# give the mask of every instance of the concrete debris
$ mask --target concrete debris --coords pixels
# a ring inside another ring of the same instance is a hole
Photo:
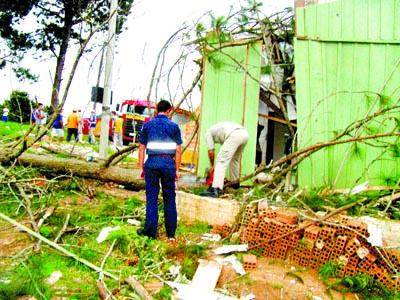
[[[204,290],[204,289],[197,287],[193,287],[192,285],[176,283],[177,282],[166,282],[169,286],[179,291],[175,296],[175,299],[182,300],[238,300],[238,298],[233,297],[222,294],[215,291]]]
[[[377,246],[382,247],[383,245],[383,239],[382,232],[381,228],[377,225],[371,222],[368,222],[367,225],[368,226],[367,228],[369,235],[369,236],[367,239],[368,242],[373,246]]]
[[[217,242],[221,240],[221,236],[218,234],[206,233],[200,238],[203,240]]]
[[[182,284],[175,282],[167,282],[167,284],[174,288],[178,290],[178,292],[176,295],[176,299],[185,300],[230,300],[236,298],[229,297],[215,291],[214,290],[220,275],[222,269],[222,265],[216,261],[212,261],[200,259],[199,264],[192,281],[190,284]]]
[[[233,252],[246,252],[248,249],[248,244],[241,244],[239,245],[225,245],[213,250],[214,254],[220,255],[221,254],[225,254]]]
[[[100,243],[101,243],[106,240],[108,236],[111,232],[116,231],[120,229],[120,226],[116,226],[114,227],[103,227],[101,231],[96,239],[97,242]]]
[[[231,265],[234,270],[240,275],[242,275],[246,274],[246,272],[243,267],[243,266],[240,261],[239,261],[235,255],[231,255],[224,258],[219,257],[215,259],[220,263],[223,265]]]
[[[199,264],[197,269],[193,277],[191,285],[202,289],[211,291],[215,288],[222,269],[222,265],[215,261],[206,260],[202,259],[199,259]]]

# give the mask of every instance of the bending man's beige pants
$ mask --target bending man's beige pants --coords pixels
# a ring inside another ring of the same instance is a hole
[[[224,180],[227,167],[230,166],[230,174],[232,180],[238,179],[240,175],[240,163],[241,155],[248,140],[248,132],[244,129],[235,129],[229,136],[222,145],[219,152],[216,160],[216,164],[214,170],[214,177],[212,187],[222,189],[224,184]]]

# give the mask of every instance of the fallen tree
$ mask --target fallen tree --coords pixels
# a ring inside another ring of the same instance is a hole
[[[110,166],[106,168],[102,166],[102,163],[93,162],[89,162],[72,158],[62,158],[42,155],[23,153],[18,159],[18,163],[25,166],[29,166],[46,169],[56,173],[71,174],[76,175],[81,177],[97,179],[106,182],[113,182],[124,185],[129,185],[131,188],[139,190],[144,188],[144,181],[138,178],[140,174],[138,169],[128,169],[115,166]],[[0,162],[4,161],[2,156],[0,156]]]

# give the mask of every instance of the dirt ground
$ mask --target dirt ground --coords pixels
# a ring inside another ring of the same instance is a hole
[[[271,300],[279,299],[284,300],[333,299],[359,299],[357,296],[349,294],[343,295],[334,291],[331,292],[332,299],[327,293],[325,284],[320,279],[316,270],[300,267],[293,266],[282,261],[264,257],[259,257],[257,263],[257,268],[249,272],[248,276],[240,278],[231,267],[224,267],[218,285],[220,288],[224,285],[237,296],[243,296],[247,294],[251,294],[255,295],[256,299]]]

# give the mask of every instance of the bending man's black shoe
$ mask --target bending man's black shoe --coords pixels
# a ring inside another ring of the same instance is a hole
[[[151,235],[145,232],[144,228],[141,228],[137,230],[137,234],[140,236],[146,236],[152,239],[154,239],[157,237],[153,235]]]
[[[232,184],[231,187],[236,190],[240,188],[240,183],[234,183],[236,184]]]
[[[200,194],[201,196],[217,198],[222,194],[222,190],[219,188],[210,187],[208,190]]]

